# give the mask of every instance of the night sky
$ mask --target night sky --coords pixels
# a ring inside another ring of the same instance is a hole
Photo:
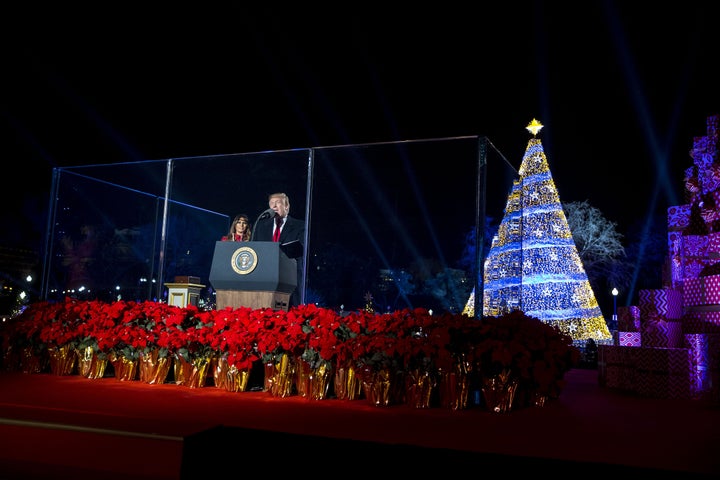
[[[486,136],[507,159],[519,166],[530,135],[524,128],[535,117],[545,125],[540,135],[562,202],[587,200],[624,231],[651,213],[663,215],[668,206],[682,203],[682,172],[693,163],[688,153],[694,137],[706,135],[706,117],[720,113],[720,83],[717,78],[719,9],[688,0],[665,8],[637,2],[568,2],[516,1],[488,7],[487,3],[389,9],[343,4],[336,7],[248,7],[244,2],[222,7],[131,8],[125,5],[6,7],[2,19],[2,95],[0,99],[0,140],[4,155],[3,246],[41,247],[52,169],[60,167],[310,147],[475,135]]]

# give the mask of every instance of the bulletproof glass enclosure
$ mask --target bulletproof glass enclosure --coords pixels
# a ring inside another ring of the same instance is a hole
[[[181,158],[60,168],[53,170],[47,236],[44,247],[41,298],[51,300],[71,295],[82,299],[156,301],[167,301],[167,285],[179,277],[195,277],[203,286],[199,306],[213,309],[215,292],[209,278],[215,244],[227,231],[235,214],[248,213],[252,225],[267,207],[269,194],[282,191],[290,197],[290,215],[306,221],[301,288],[301,301],[346,312],[371,307],[378,312],[420,307],[440,312],[462,312],[474,289],[482,293],[482,263],[517,172],[484,136],[460,137]]]

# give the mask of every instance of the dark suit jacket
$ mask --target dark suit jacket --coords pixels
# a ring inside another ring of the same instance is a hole
[[[302,245],[304,243],[305,229],[305,222],[288,215],[284,226],[281,232],[280,243],[286,243],[295,240],[299,241]],[[252,241],[272,241],[274,222],[274,218],[260,219],[256,225],[252,237]],[[296,259],[297,271],[297,287],[293,292],[290,299],[290,306],[300,305],[300,294],[303,272],[303,263],[302,252]]]
[[[301,220],[292,217],[288,215],[280,237],[280,243],[285,243],[296,240],[303,244],[305,233],[305,222]],[[251,238],[255,241],[272,241],[274,222],[274,218],[260,219]]]

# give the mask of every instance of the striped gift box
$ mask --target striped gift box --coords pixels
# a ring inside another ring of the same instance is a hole
[[[641,329],[641,346],[646,347],[679,348],[683,347],[683,338],[682,321],[651,320],[643,323]]]
[[[683,292],[675,289],[663,288],[665,289],[643,289],[639,291],[639,306],[642,318],[658,317],[669,320],[678,319],[682,318],[683,308]]]
[[[684,348],[641,348],[632,348],[632,354],[634,358],[636,367],[634,383],[635,392],[642,396],[657,398],[692,399],[690,376],[691,368],[690,349]]]

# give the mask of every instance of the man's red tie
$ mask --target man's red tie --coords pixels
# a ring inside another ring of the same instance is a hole
[[[279,242],[280,238],[281,229],[282,223],[282,218],[276,215],[275,220],[276,228],[273,237],[273,241],[275,242]]]

